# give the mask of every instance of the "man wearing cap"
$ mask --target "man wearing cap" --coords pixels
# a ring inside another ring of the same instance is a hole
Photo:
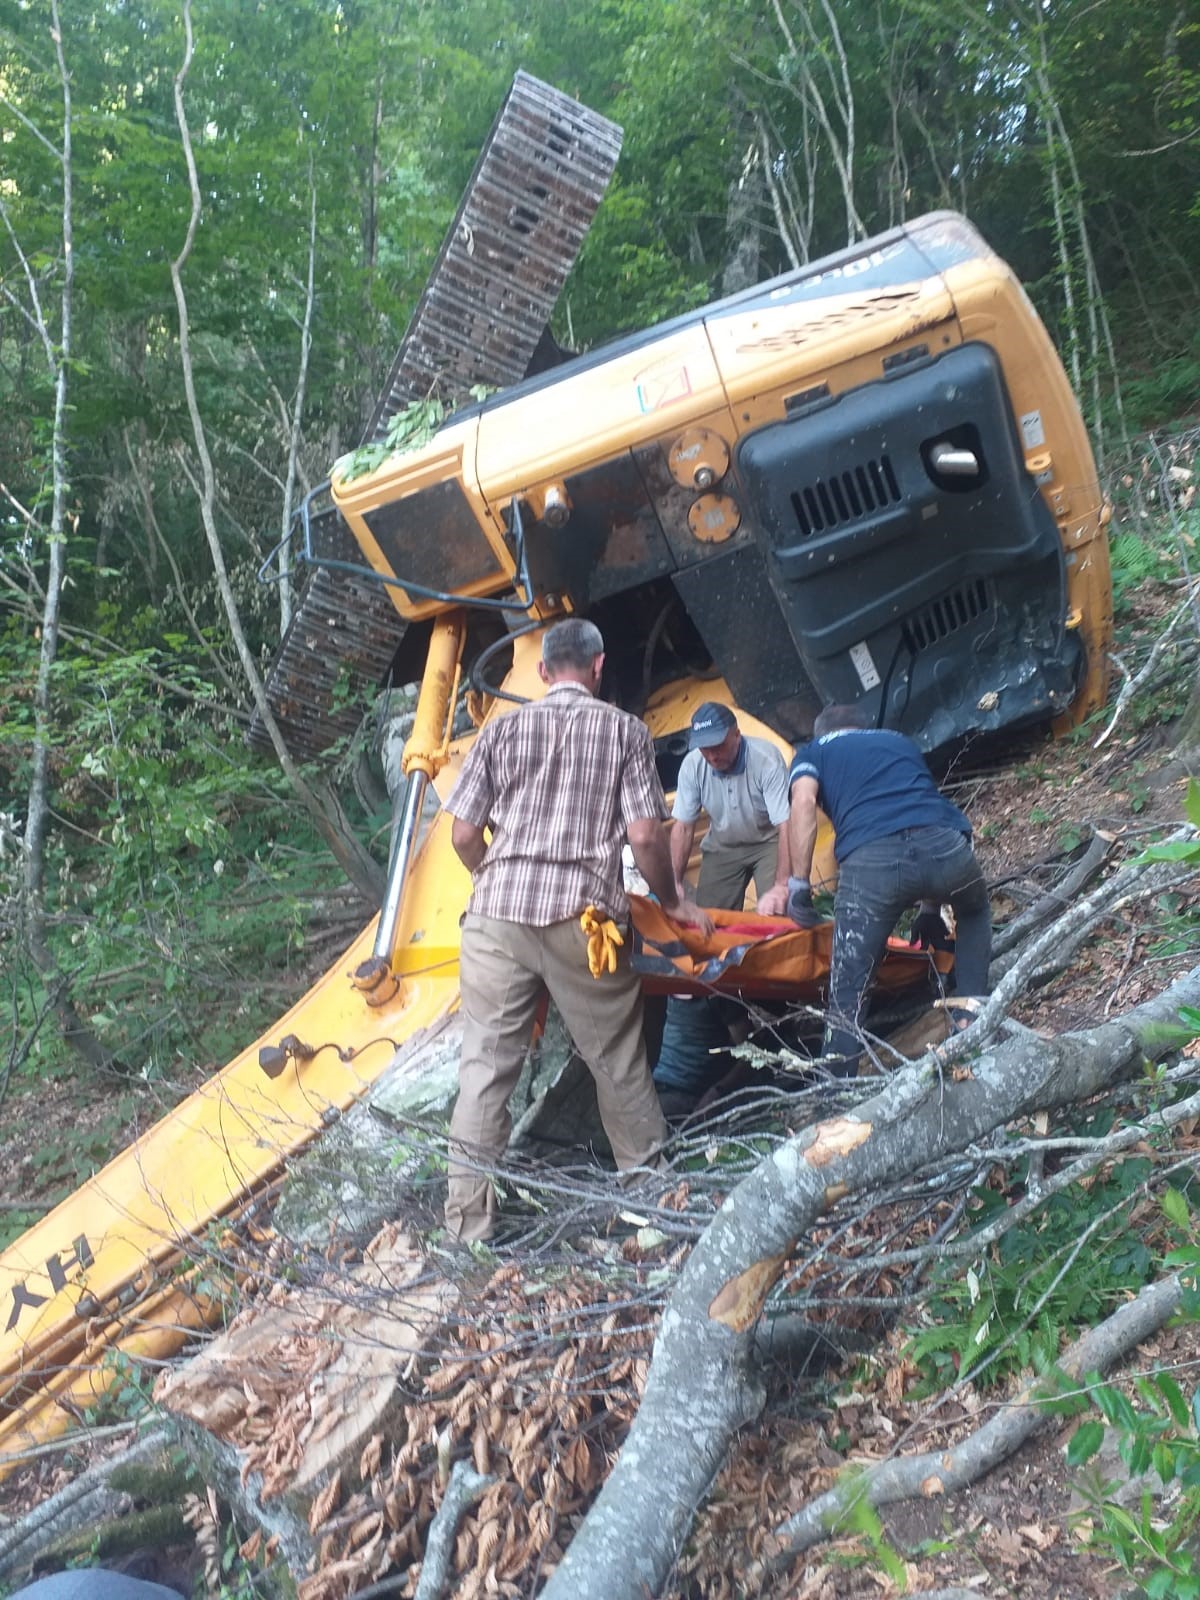
[[[680,767],[672,816],[671,857],[680,894],[693,844],[696,824],[702,812],[709,817],[709,828],[701,846],[701,862],[696,897],[701,906],[740,910],[752,877],[760,897],[776,886],[786,893],[789,871],[788,832],[789,807],[786,764],[779,750],[767,740],[742,735],[733,712],[725,705],[708,701],[695,710],[689,731],[689,751]]]
[[[511,1126],[508,1104],[530,1044],[532,1023],[543,992],[548,990],[596,1082],[599,1109],[619,1169],[656,1167],[667,1130],[651,1078],[643,1037],[641,983],[628,964],[628,939],[590,967],[589,931],[628,923],[629,905],[622,883],[621,851],[627,839],[639,870],[672,918],[711,931],[708,915],[676,891],[665,825],[666,809],[648,729],[639,719],[597,698],[604,661],[604,640],[593,623],[573,616],[546,630],[539,669],[547,695],[488,722],[476,737],[448,799],[453,847],[472,875],[472,892],[462,927],[460,965],[461,1011],[464,1021],[458,1096],[449,1131],[448,1231],[463,1241],[486,1240],[495,1230],[498,1203],[490,1175],[506,1149]]]

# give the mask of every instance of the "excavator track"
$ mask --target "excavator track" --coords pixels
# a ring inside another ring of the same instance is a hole
[[[618,126],[525,72],[518,73],[486,141],[363,438],[383,438],[390,418],[415,399],[435,394],[450,407],[464,403],[475,385],[499,389],[524,377],[616,163],[623,134]],[[381,584],[340,570],[317,567],[311,572],[272,666],[266,686],[268,702],[294,755],[315,759],[358,726],[364,699],[384,680],[406,627]],[[332,504],[313,519],[316,554],[358,564],[362,557]],[[256,712],[246,739],[253,747],[271,749],[267,730]]]
[[[311,567],[301,597],[271,668],[266,687],[268,702],[292,754],[303,761],[320,758],[339,740],[350,737],[360,725],[364,703],[387,676],[405,627],[381,584],[367,576],[319,566]],[[333,502],[312,516],[313,548],[320,555],[357,565],[362,557]],[[249,745],[266,751],[273,749],[265,725],[256,711],[246,737]]]

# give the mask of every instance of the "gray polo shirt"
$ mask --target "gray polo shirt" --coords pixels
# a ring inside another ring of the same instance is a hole
[[[672,815],[678,822],[694,823],[704,811],[711,823],[701,849],[761,843],[789,817],[787,766],[778,748],[768,741],[743,735],[736,769],[722,774],[712,770],[699,750],[690,751],[680,766]]]

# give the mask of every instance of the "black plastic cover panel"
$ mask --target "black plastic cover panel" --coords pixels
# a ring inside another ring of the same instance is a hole
[[[883,725],[904,728],[928,749],[973,731],[1002,727],[1067,707],[1082,659],[1078,640],[1065,629],[1065,581],[1058,527],[1025,466],[997,358],[991,348],[974,342],[841,396],[819,411],[767,426],[744,439],[738,463],[770,581],[806,674],[824,701],[858,701]],[[938,445],[975,458],[977,471],[951,475],[938,467]]]
[[[364,515],[365,523],[381,549],[397,579],[452,593],[483,579],[502,574],[494,553],[480,527],[458,480],[453,478],[386,504]]]
[[[674,586],[739,705],[789,739],[798,740],[811,734],[812,719],[822,702],[797,659],[795,648],[760,552],[751,544],[675,574]]]

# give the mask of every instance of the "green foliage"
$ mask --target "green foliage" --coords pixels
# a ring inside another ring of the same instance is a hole
[[[404,455],[420,449],[430,441],[445,418],[445,406],[436,397],[411,402],[390,418],[384,439],[363,446],[339,458],[333,471],[344,482],[349,483],[374,471],[391,457]]]
[[[1063,1338],[1077,1328],[1090,1325],[1146,1280],[1154,1262],[1148,1245],[1127,1224],[1135,1193],[1152,1170],[1148,1159],[1125,1158],[1087,1188],[1075,1185],[1054,1197],[1000,1239],[961,1279],[951,1264],[935,1273],[927,1311],[934,1324],[912,1336],[906,1352],[923,1374],[917,1393],[930,1393],[987,1364],[976,1380],[982,1387],[993,1386],[1012,1373],[1030,1367],[1042,1373],[1054,1368]],[[970,1215],[973,1225],[983,1225],[1009,1202],[1005,1195],[986,1187],[975,1190]],[[1111,1211],[1082,1252],[1070,1258],[1088,1222]]]
[[[47,849],[48,937],[60,970],[71,974],[73,998],[103,1043],[146,1084],[172,1080],[186,1063],[220,1064],[270,1020],[288,998],[287,973],[304,947],[304,905],[312,892],[339,882],[339,875],[290,804],[281,775],[252,761],[241,744],[239,727],[220,706],[183,636],[169,635],[120,655],[78,648],[64,649],[53,671],[56,717],[52,758],[59,826]],[[22,684],[36,671],[32,643],[11,630],[0,636],[0,670],[15,690],[0,709],[0,769],[17,793],[25,780],[31,730]],[[48,1149],[42,1186],[70,1188],[102,1163],[132,1119],[135,1106],[122,1094],[89,1122],[89,1137],[71,1148]],[[28,967],[17,990],[18,1031],[31,1030],[46,994],[38,972]],[[40,1075],[69,1060],[55,1030],[43,1028],[23,1071]],[[23,968],[18,934],[5,951],[15,973]]]
[[[881,1519],[867,1497],[864,1472],[861,1467],[853,1466],[842,1470],[838,1476],[837,1485],[839,1508],[829,1519],[828,1532],[835,1537],[857,1536],[865,1548],[859,1554],[850,1554],[844,1551],[835,1552],[831,1558],[834,1565],[846,1567],[877,1566],[902,1594],[907,1590],[907,1576],[903,1559],[886,1540]]]
[[[119,1349],[108,1349],[101,1358],[101,1378],[107,1385],[96,1402],[85,1410],[84,1419],[89,1426],[96,1427],[125,1422],[134,1422],[152,1407],[152,1392],[157,1372],[152,1368],[146,1368]]]
[[[1195,919],[1186,900],[1176,894],[1164,893],[1158,897],[1159,918],[1153,951],[1155,955],[1170,955],[1193,949],[1197,941]],[[1162,861],[1175,863],[1200,864],[1200,838],[1165,841],[1148,846],[1137,859],[1138,864]],[[1189,779],[1184,806],[1186,818],[1193,828],[1200,828],[1200,787],[1194,779]],[[1193,1018],[1197,1025],[1195,1031],[1200,1033],[1200,1014],[1186,1010],[1180,1014],[1185,1020]]]
[[[1085,1468],[1099,1453],[1110,1429],[1127,1478],[1145,1480],[1150,1473],[1158,1480],[1158,1494],[1150,1480],[1143,1483],[1135,1506],[1126,1505],[1119,1482],[1107,1479],[1095,1468],[1081,1473],[1076,1483],[1085,1507],[1073,1520],[1087,1547],[1106,1556],[1139,1583],[1150,1600],[1200,1600],[1200,1552],[1194,1541],[1200,1522],[1200,1388],[1188,1399],[1172,1372],[1160,1369],[1132,1378],[1132,1395],[1092,1374],[1088,1382],[1089,1399],[1100,1414],[1081,1423],[1067,1446],[1067,1461],[1074,1468]],[[1188,1241],[1164,1257],[1183,1274],[1188,1290],[1184,1313],[1194,1320],[1200,1313],[1196,1282],[1200,1259],[1193,1216],[1183,1192],[1169,1188],[1162,1202],[1166,1218]]]
[[[1130,593],[1149,578],[1162,579],[1172,575],[1176,564],[1169,553],[1156,544],[1134,532],[1124,531],[1113,536],[1110,541],[1110,552],[1114,605],[1118,612],[1127,605]]]
[[[253,1565],[245,1561],[241,1553],[242,1539],[235,1524],[230,1521],[223,1525],[220,1558],[220,1583],[216,1592],[217,1600],[259,1600],[260,1590],[258,1573]]]
[[[1064,855],[1069,855],[1075,852],[1083,844],[1085,837],[1083,830],[1075,824],[1068,824],[1061,827],[1057,837],[1057,847]]]
[[[1136,365],[1125,381],[1124,392],[1128,415],[1136,428],[1150,428],[1189,413],[1194,407],[1196,394],[1200,393],[1200,336],[1194,335],[1190,347],[1168,356],[1148,371]]]
[[[1149,789],[1143,780],[1136,774],[1126,781],[1125,786],[1130,810],[1136,815],[1140,815],[1146,808],[1149,802]]]
[[[1154,903],[1159,915],[1156,919],[1154,937],[1149,947],[1151,953],[1156,959],[1195,950],[1200,935],[1190,903],[1183,893],[1172,891],[1165,891],[1155,896]]]
[[[1137,859],[1137,864],[1159,861],[1200,863],[1200,838],[1169,841],[1148,846]],[[1200,786],[1195,779],[1189,779],[1184,805],[1185,817],[1193,828],[1200,829]]]

